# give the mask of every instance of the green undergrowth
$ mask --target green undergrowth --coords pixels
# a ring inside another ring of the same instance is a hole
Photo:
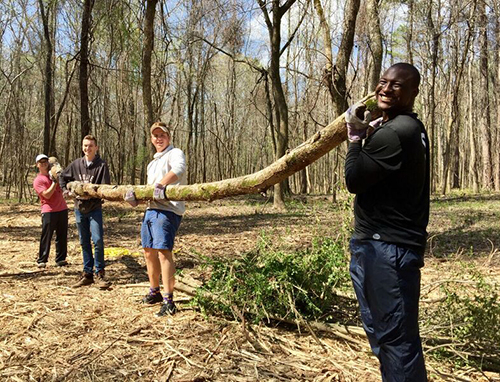
[[[194,302],[207,314],[220,314],[241,319],[245,315],[255,322],[276,318],[318,320],[335,320],[339,314],[346,314],[340,307],[338,313],[333,309],[343,304],[343,298],[337,295],[336,291],[344,290],[350,287],[347,259],[342,240],[322,239],[313,239],[309,248],[294,252],[276,248],[272,242],[273,238],[262,234],[256,249],[231,262],[226,259],[206,259],[205,265],[211,269],[211,277],[198,292]]]
[[[453,358],[457,364],[477,367],[482,370],[500,371],[500,360],[498,356],[500,352],[500,332],[497,327],[500,322],[500,285],[489,280],[472,263],[462,263],[458,271],[440,284],[440,288],[443,299],[438,303],[430,306],[423,310],[424,323],[423,327],[431,333],[431,355],[436,358]]]

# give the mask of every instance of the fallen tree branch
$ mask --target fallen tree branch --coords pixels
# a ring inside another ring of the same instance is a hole
[[[165,193],[168,200],[198,201],[202,200],[209,201],[233,196],[265,192],[267,189],[306,167],[345,141],[347,137],[345,122],[343,114],[303,143],[292,150],[267,167],[255,173],[239,177],[215,182],[187,185],[166,186]],[[154,185],[103,185],[75,182],[69,182],[67,188],[72,192],[81,197],[99,198],[114,201],[123,201],[126,193],[132,187],[138,201],[152,200]],[[365,103],[375,117],[379,113],[374,100],[374,95],[370,94],[361,101]]]

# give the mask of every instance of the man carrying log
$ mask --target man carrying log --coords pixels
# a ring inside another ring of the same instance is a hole
[[[351,255],[350,273],[360,307],[362,321],[373,352],[379,358],[383,382],[418,382],[427,381],[426,373],[418,325],[418,306],[420,291],[420,274],[426,242],[429,213],[429,144],[427,134],[422,123],[412,111],[415,98],[419,91],[420,75],[417,69],[410,64],[400,63],[392,66],[383,74],[375,90],[377,103],[382,112],[382,119],[373,132],[366,136],[371,116],[362,103],[355,104],[346,113],[349,147],[345,165],[345,177],[348,190],[356,195],[354,207],[355,221],[355,230],[350,243]]]
[[[104,242],[103,218],[102,213],[102,199],[96,198],[84,198],[78,197],[75,199],[74,210],[83,256],[83,272],[78,282],[72,286],[76,288],[83,286],[94,284],[94,270],[97,280],[97,286],[101,289],[105,289],[109,288],[110,284],[105,277]],[[97,140],[93,135],[88,135],[83,138],[82,145],[83,157],[75,160],[64,170],[59,178],[62,189],[66,196],[72,196],[70,191],[66,189],[67,183],[77,180],[84,183],[101,184],[110,184],[110,173],[106,162],[99,156],[98,151]],[[91,238],[94,245],[94,255],[92,251]]]
[[[156,122],[150,127],[151,141],[156,150],[153,161],[149,163],[147,170],[147,181],[150,186],[154,184],[153,201],[149,202],[148,207],[145,213],[141,229],[141,239],[144,250],[147,269],[150,286],[150,291],[141,301],[147,304],[163,303],[157,316],[172,315],[177,311],[173,298],[175,279],[175,265],[172,252],[176,233],[178,229],[185,210],[185,203],[181,201],[171,201],[166,199],[165,190],[167,185],[186,185],[186,165],[184,153],[171,145],[171,134],[166,124],[162,122]],[[138,204],[133,188],[125,194],[125,200],[134,207]],[[165,297],[160,292],[160,273],[162,278],[165,292]]]
[[[68,264],[66,259],[67,255],[68,210],[62,191],[57,181],[51,173],[49,159],[46,154],[38,154],[35,160],[39,173],[33,182],[33,186],[39,197],[41,202],[42,224],[42,231],[37,262],[38,268],[45,268],[48,261],[50,251],[51,241],[54,231],[56,232],[56,254],[55,261],[57,266],[65,266]]]

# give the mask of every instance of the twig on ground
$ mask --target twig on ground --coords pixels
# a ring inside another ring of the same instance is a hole
[[[82,369],[94,361],[108,350],[118,341],[124,337],[120,336],[109,344],[106,348],[101,351],[92,358],[86,362],[85,362],[81,365],[76,365],[74,366],[69,370],[61,377],[56,379],[56,382],[62,381],[66,379],[71,373],[77,369]]]

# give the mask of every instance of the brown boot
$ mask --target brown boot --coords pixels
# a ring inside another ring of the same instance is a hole
[[[105,272],[106,271],[102,270],[98,272],[96,276],[97,278],[96,285],[101,289],[108,289],[111,285],[111,283],[105,279]]]
[[[72,285],[73,288],[78,288],[83,286],[92,285],[90,284],[94,283],[94,278],[92,274],[90,273],[83,272],[80,279],[79,280],[76,284]]]

